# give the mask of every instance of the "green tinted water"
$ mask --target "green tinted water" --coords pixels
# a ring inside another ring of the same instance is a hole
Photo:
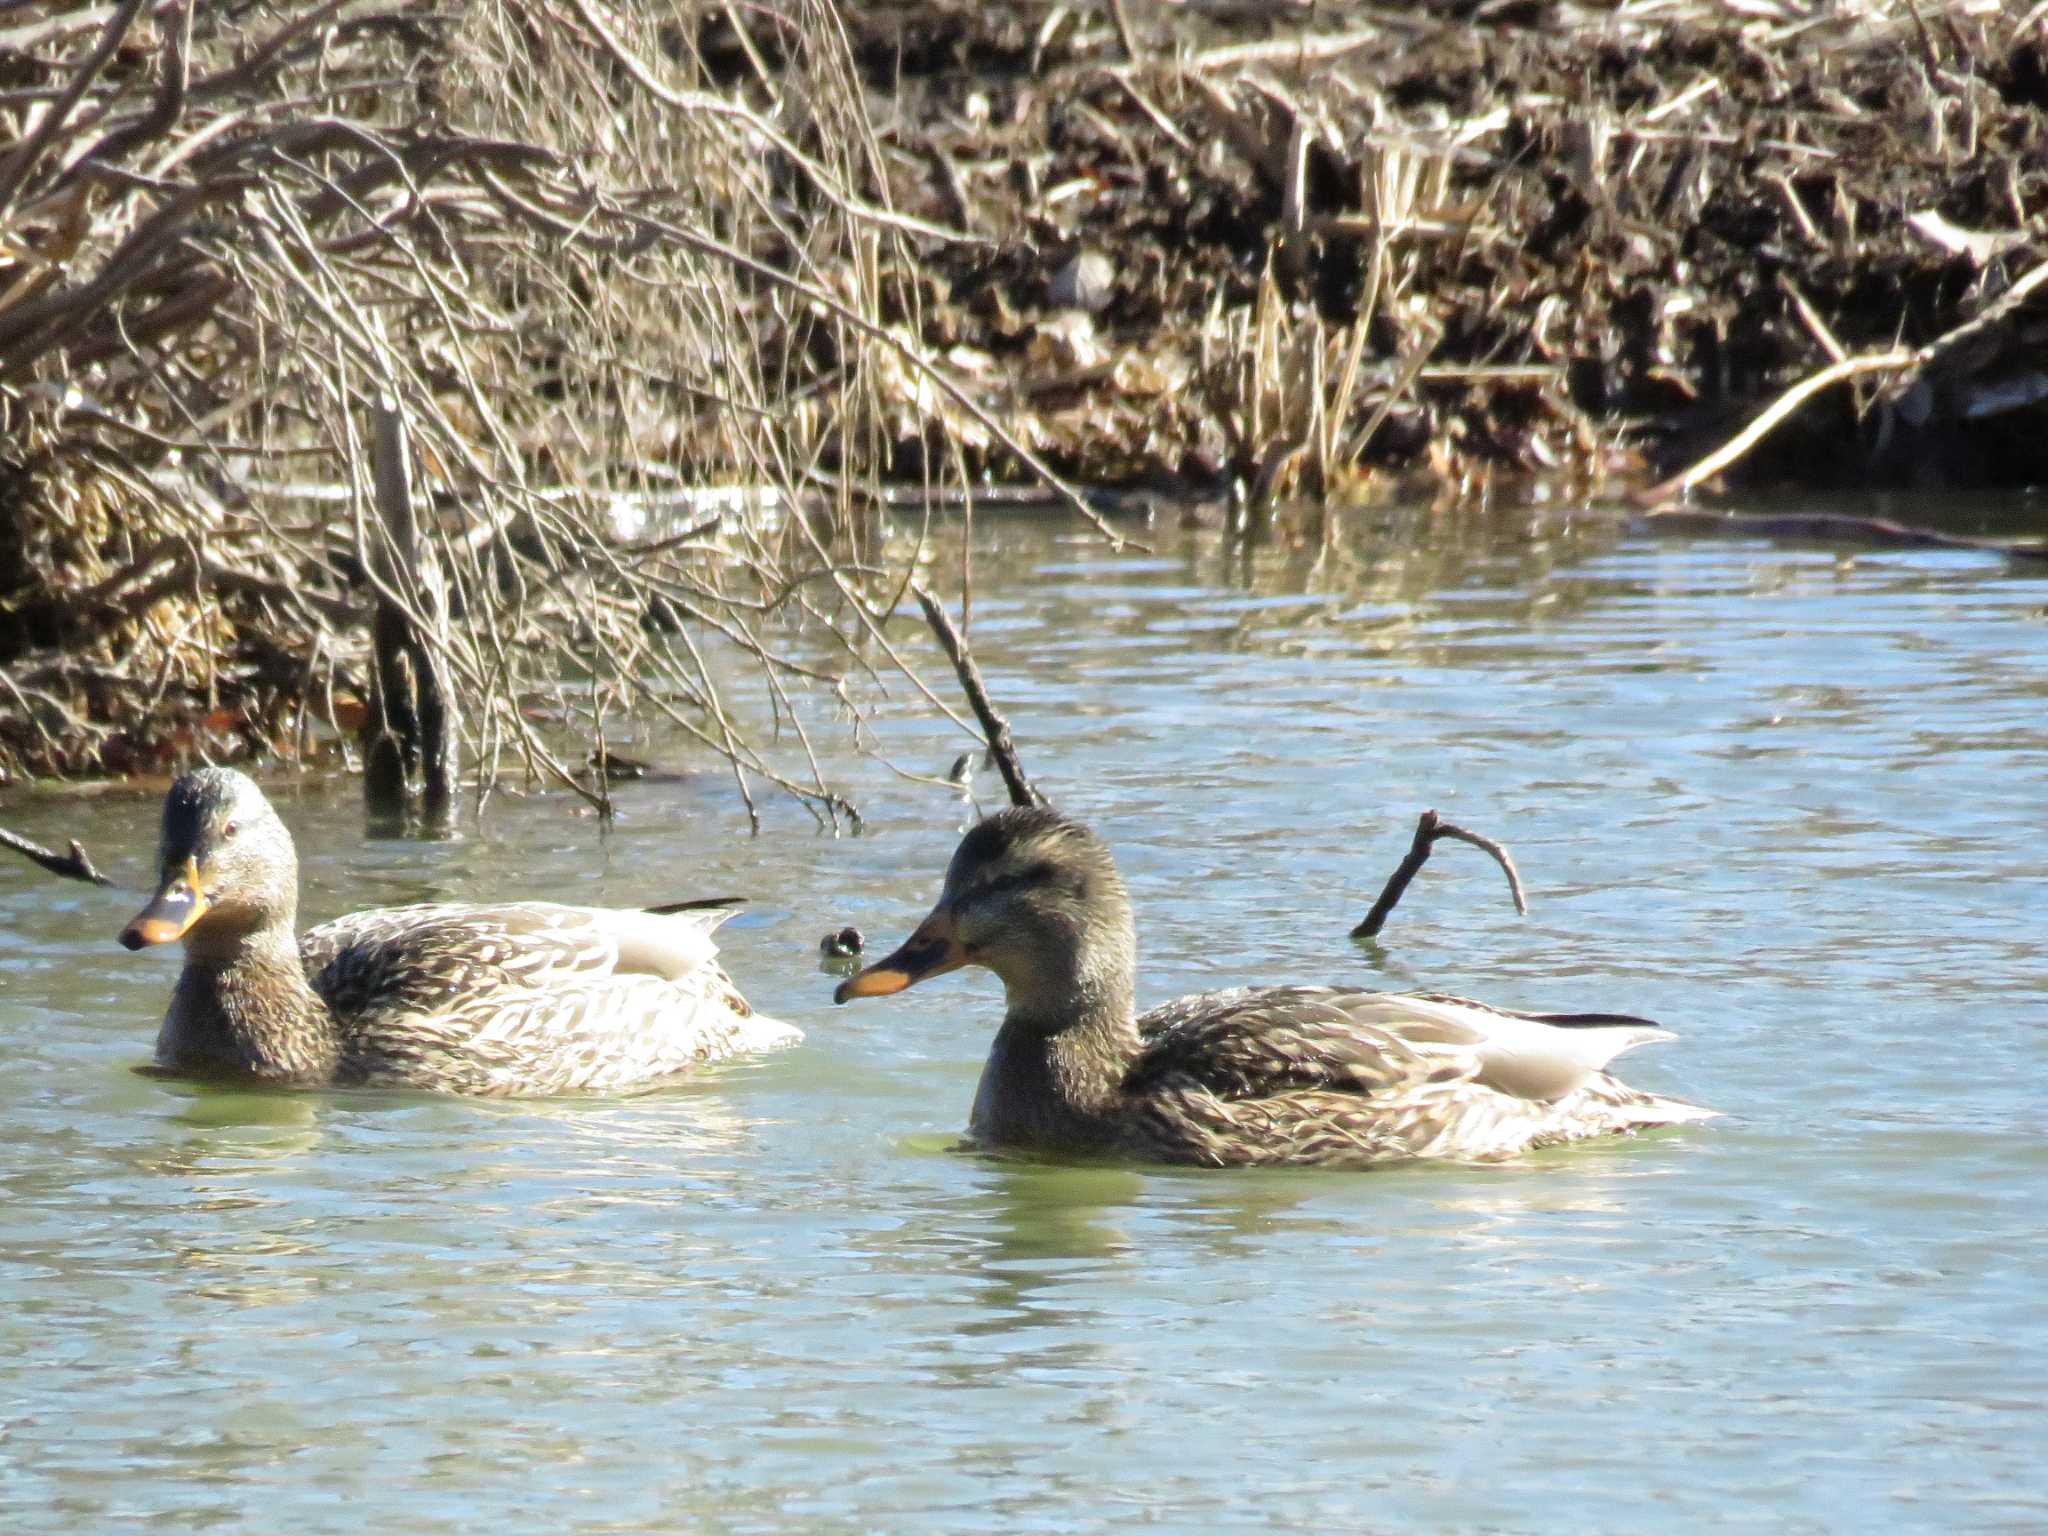
[[[1243,569],[1202,536],[1162,532],[1160,555],[1116,558],[1050,524],[983,531],[974,642],[1039,781],[1115,843],[1140,908],[1144,1001],[1234,981],[1377,979],[1535,1006],[1640,1011],[1684,1037],[1627,1059],[1626,1077],[1728,1109],[1714,1125],[1492,1169],[1230,1175],[1017,1166],[951,1153],[1000,1001],[980,972],[835,1011],[815,945],[845,921],[890,944],[926,909],[962,821],[958,803],[867,764],[844,767],[870,832],[834,841],[778,803],[753,840],[721,775],[623,787],[624,821],[603,841],[563,798],[506,799],[456,843],[368,843],[350,784],[277,793],[301,846],[309,921],[365,904],[525,893],[620,904],[743,889],[756,904],[724,934],[727,962],[758,1005],[809,1030],[804,1049],[625,1102],[471,1103],[405,1096],[235,1094],[140,1076],[175,963],[114,948],[125,901],[0,864],[0,1500],[9,1530],[791,1531],[2018,1529],[2048,1521],[2039,1427],[2048,1401],[2047,1074],[2048,579],[1974,556],[1651,541],[1507,518],[1351,529],[1334,562],[1270,553]],[[1511,843],[1534,905],[1517,921],[1490,864],[1466,849],[1440,852],[1375,948],[1345,939],[1428,804]],[[0,801],[0,821],[50,841],[81,834],[102,863],[139,882],[157,809],[148,795]],[[905,766],[941,774],[961,745],[906,699],[881,736]]]

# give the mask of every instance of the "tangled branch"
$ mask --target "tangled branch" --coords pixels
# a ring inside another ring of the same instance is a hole
[[[878,596],[901,587],[885,566],[883,476],[899,443],[925,443],[955,419],[1004,442],[1004,427],[927,355],[894,272],[915,270],[906,242],[965,238],[895,210],[843,29],[828,0],[794,0],[783,12],[723,10],[717,25],[759,28],[777,69],[734,82],[705,61],[700,33],[671,16],[568,0],[209,7],[190,0],[123,1],[99,27],[50,30],[35,57],[48,107],[0,160],[0,442],[0,680],[25,706],[0,720],[0,773],[162,767],[185,756],[349,750],[369,686],[370,613],[393,612],[428,642],[463,710],[480,790],[509,768],[604,799],[601,765],[636,722],[669,730],[727,760],[751,815],[757,782],[794,794],[830,825],[853,811],[823,770],[798,704],[813,694],[860,729],[853,685],[874,678]],[[460,622],[437,624],[382,560],[369,446],[375,402],[392,400],[414,470],[420,537]],[[1114,543],[1123,540],[1041,464],[1049,480]],[[732,693],[751,674],[766,710]]]

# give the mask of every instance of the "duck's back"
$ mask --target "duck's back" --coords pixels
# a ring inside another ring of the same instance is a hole
[[[1544,1145],[1706,1116],[1697,1106],[1629,1089],[1603,1071],[1607,1061],[1632,1045],[1671,1036],[1645,1021],[1605,1016],[1581,1028],[1553,1022],[1574,1017],[1515,1014],[1452,998],[1322,987],[1243,988],[1179,999],[1139,1018],[1145,1049],[1122,1085],[1134,1139],[1155,1156],[1213,1165],[1318,1163],[1360,1165],[1419,1158],[1491,1161]]]
[[[632,1090],[730,1055],[792,1043],[800,1036],[791,1026],[757,1015],[717,963],[711,932],[731,914],[728,907],[657,913],[527,903],[426,905],[355,913],[310,930],[301,939],[301,956],[314,989],[333,1011],[344,1040],[338,1081],[418,1086],[478,1095]]]

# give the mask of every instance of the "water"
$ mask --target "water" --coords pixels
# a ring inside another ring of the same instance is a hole
[[[476,1104],[402,1095],[246,1095],[139,1076],[175,963],[112,946],[133,902],[1,864],[0,1499],[9,1531],[791,1531],[2025,1529],[2048,1521],[2039,1432],[2048,1398],[2047,960],[2048,578],[1978,556],[1622,538],[1602,525],[1506,516],[1355,524],[1332,560],[1276,551],[1240,569],[1204,534],[1162,533],[1157,555],[1114,557],[1049,523],[983,530],[973,635],[1035,776],[1116,844],[1139,906],[1146,1000],[1239,980],[1377,980],[1537,1006],[1645,1012],[1684,1037],[1626,1060],[1627,1078],[1729,1110],[1722,1122],[1485,1169],[1219,1174],[1009,1164],[951,1152],[1000,1003],[979,972],[835,1011],[816,940],[847,921],[892,945],[927,908],[962,819],[944,793],[835,758],[870,832],[834,841],[775,801],[754,839],[719,773],[624,788],[625,821],[606,841],[560,797],[502,801],[458,843],[363,842],[352,785],[278,792],[301,843],[309,921],[369,903],[538,892],[617,904],[744,889],[757,903],[725,932],[728,963],[758,1005],[809,1030],[804,1049],[632,1101]],[[1346,940],[1427,804],[1511,844],[1534,903],[1518,921],[1489,861],[1443,848],[1373,947]],[[50,841],[81,834],[101,863],[139,882],[157,808],[147,794],[0,802],[0,822]],[[879,730],[904,767],[941,773],[963,743],[905,699]]]

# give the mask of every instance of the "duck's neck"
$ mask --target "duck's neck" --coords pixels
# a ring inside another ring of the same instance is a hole
[[[289,922],[231,937],[188,944],[187,960],[158,1039],[157,1058],[161,1066],[201,1074],[248,1075],[279,1082],[316,1083],[331,1081],[340,1057],[340,1041],[331,1011],[309,984]]]
[[[986,1143],[1074,1151],[1108,1148],[1117,1138],[1122,1081],[1143,1047],[1135,1019],[1132,957],[1127,947],[1054,981],[1040,980],[1027,987],[1009,985],[1009,1007],[984,1068],[970,1121],[970,1135]]]

